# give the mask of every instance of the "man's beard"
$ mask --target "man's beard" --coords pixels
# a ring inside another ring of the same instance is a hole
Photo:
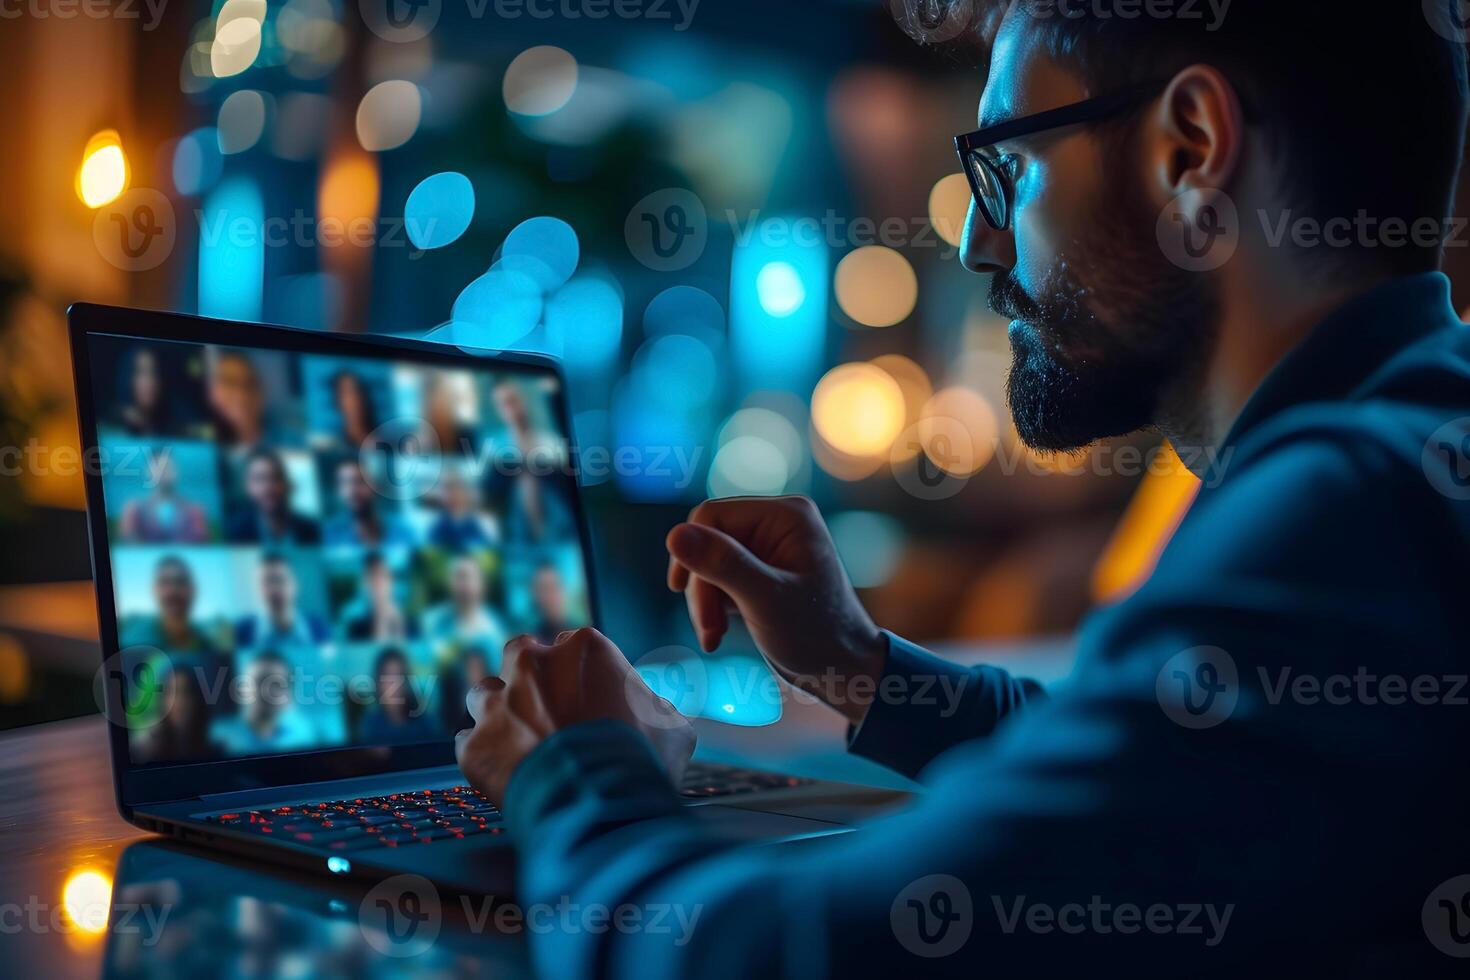
[[[1219,315],[1219,299],[1206,278],[1171,265],[1153,235],[1156,216],[1138,194],[1129,192],[1100,207],[1078,240],[1075,256],[1060,256],[1045,278],[1038,298],[1029,295],[1009,270],[994,275],[989,303],[996,312],[1013,320],[1009,334],[1014,357],[1007,385],[1007,400],[1019,438],[1034,450],[1064,452],[1078,450],[1104,438],[1128,434],[1160,422],[1170,391],[1197,379],[1212,348]],[[1134,186],[1135,175],[1105,172],[1123,169],[1118,155],[1108,155],[1102,187]]]

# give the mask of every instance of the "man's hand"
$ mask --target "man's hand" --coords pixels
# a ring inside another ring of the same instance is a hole
[[[553,646],[545,646],[528,636],[516,637],[505,647],[501,677],[487,677],[467,693],[466,704],[477,725],[456,736],[456,753],[459,765],[470,784],[500,806],[507,785],[518,764],[552,733],[580,722],[604,719],[622,720],[645,735],[677,785],[693,751],[696,738],[691,725],[669,702],[653,693],[613,643],[593,628],[562,632]]]
[[[705,651],[716,649],[727,630],[730,610],[740,613],[764,657],[785,680],[825,700],[856,724],[865,716],[870,698],[855,697],[849,688],[857,677],[870,685],[881,675],[888,645],[855,594],[817,507],[808,497],[791,496],[775,498],[731,498],[706,501],[692,511],[688,522],[673,528],[666,541],[670,556],[668,587],[685,593],[691,619]]]

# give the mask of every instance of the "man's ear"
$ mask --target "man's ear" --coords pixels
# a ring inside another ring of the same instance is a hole
[[[1150,172],[1149,187],[1161,208],[1173,200],[1178,211],[1193,224],[1199,210],[1215,201],[1234,182],[1243,152],[1245,135],[1242,105],[1233,85],[1216,69],[1207,65],[1194,65],[1180,71],[1169,84],[1155,110],[1154,138],[1148,148]]]

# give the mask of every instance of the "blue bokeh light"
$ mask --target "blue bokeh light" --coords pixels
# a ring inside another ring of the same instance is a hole
[[[794,219],[775,217],[766,219],[734,251],[731,270],[730,339],[732,359],[742,391],[781,390],[807,395],[821,372],[827,347],[830,258],[827,243],[815,239],[805,241],[789,232]],[[798,286],[804,298],[799,305],[792,305]],[[773,313],[764,301],[776,301],[775,308],[781,315]]]
[[[538,282],[524,271],[498,264],[466,286],[454,303],[451,322],[439,331],[434,339],[471,349],[493,352],[512,348],[538,326],[543,312],[543,296]]]
[[[650,337],[667,334],[682,333],[698,338],[713,350],[719,351],[724,345],[726,324],[724,308],[716,298],[704,290],[691,286],[682,285],[672,287],[658,294],[649,304],[644,313],[643,326],[645,334]]]
[[[698,338],[684,334],[669,334],[654,338],[643,345],[635,357],[634,372],[643,376],[641,380],[655,399],[673,409],[697,407],[707,404],[716,395],[719,378],[717,364],[713,351]]]
[[[475,194],[470,180],[462,173],[448,171],[429,176],[419,183],[408,196],[404,209],[405,224],[409,239],[417,248],[426,250],[446,246],[460,238],[468,228],[473,218],[475,207]]]
[[[651,386],[652,373],[645,371],[635,371],[614,390],[612,405],[613,444],[623,456],[613,468],[613,476],[620,492],[631,501],[676,501],[703,494],[701,475],[709,463],[706,436],[709,420],[699,410],[673,411]]]
[[[797,312],[806,300],[806,289],[795,267],[787,261],[772,261],[760,269],[756,283],[761,307],[773,317],[786,318]]]
[[[597,276],[581,276],[571,280],[546,300],[545,325],[548,338],[559,347],[568,371],[574,374],[596,373],[610,368],[620,351],[623,325],[623,303],[621,295],[613,283]]]
[[[516,226],[508,235],[502,249],[502,262],[507,268],[522,272],[534,279],[543,292],[549,293],[563,286],[576,271],[580,258],[580,245],[575,230],[562,219],[542,216],[529,219]]]
[[[222,158],[219,150],[216,130],[212,127],[201,127],[182,137],[175,146],[172,162],[172,176],[175,188],[182,195],[191,196],[199,194],[212,188],[222,173]]]
[[[263,293],[265,232],[262,195],[255,181],[246,177],[234,177],[220,184],[206,199],[200,218],[198,305],[200,315],[225,319],[257,321],[261,318]]]
[[[891,578],[901,559],[904,548],[905,535],[901,524],[893,516],[869,511],[848,511],[834,515],[828,522],[834,543],[855,588],[873,588],[883,585]]]

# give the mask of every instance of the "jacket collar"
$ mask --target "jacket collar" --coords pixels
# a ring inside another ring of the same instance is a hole
[[[1395,278],[1357,296],[1329,315],[1272,369],[1244,406],[1220,448],[1234,448],[1250,432],[1281,412],[1298,405],[1344,399],[1397,353],[1432,333],[1460,324],[1450,299],[1450,281],[1442,273],[1433,272]]]

